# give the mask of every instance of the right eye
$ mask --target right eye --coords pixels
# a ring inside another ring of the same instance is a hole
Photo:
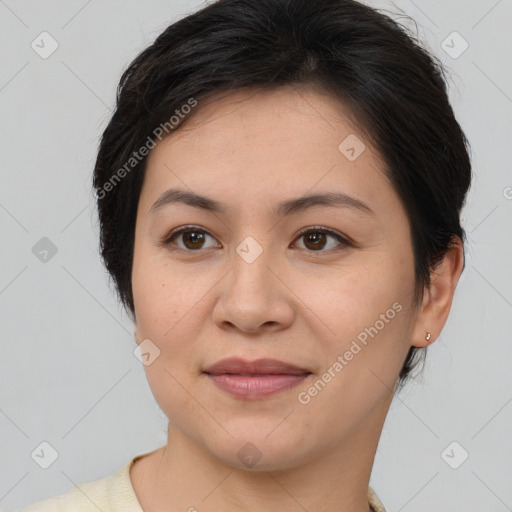
[[[185,226],[172,231],[165,239],[161,241],[161,245],[166,247],[173,246],[178,249],[188,252],[197,252],[197,251],[205,248],[204,246],[205,240],[209,237],[214,240],[212,236],[205,230],[194,226]],[[178,243],[174,242],[178,238]]]

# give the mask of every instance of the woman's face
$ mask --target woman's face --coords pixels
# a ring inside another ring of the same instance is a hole
[[[258,461],[257,469],[276,469],[294,466],[346,446],[355,446],[386,413],[395,383],[415,333],[414,266],[409,223],[402,203],[383,172],[383,162],[334,99],[311,89],[286,88],[254,95],[242,91],[198,106],[189,121],[151,151],[138,207],[132,279],[136,318],[136,340],[147,354],[146,374],[153,394],[173,427],[218,459],[234,467],[248,467],[250,458]],[[239,375],[209,375],[204,371],[224,358],[239,358],[250,362],[267,357],[298,367],[302,373],[278,377],[246,375],[237,367],[230,368]],[[208,200],[172,200],[153,206],[170,189],[186,194],[201,196]],[[173,231],[186,226],[190,230],[163,243]],[[331,201],[317,198],[331,193]]]

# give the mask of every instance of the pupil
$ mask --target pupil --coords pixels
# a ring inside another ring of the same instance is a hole
[[[313,243],[313,247],[311,247],[315,250],[321,249],[325,245],[325,241],[326,235],[323,233],[310,233],[306,238],[306,246],[308,246],[308,244],[311,240]],[[317,243],[320,242],[320,244]]]
[[[200,248],[204,237],[204,234],[199,232],[192,231],[185,234],[185,236],[186,240],[190,240],[193,247],[191,248]]]

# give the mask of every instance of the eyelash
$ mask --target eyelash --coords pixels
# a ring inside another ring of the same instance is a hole
[[[355,245],[349,239],[344,237],[335,231],[328,228],[312,226],[304,229],[298,233],[297,240],[310,233],[322,233],[334,237],[340,244],[342,248]],[[181,235],[185,233],[194,231],[204,233],[213,238],[215,238],[207,231],[197,226],[189,225],[177,229],[172,232],[162,240],[160,241],[159,245],[168,248],[169,245],[173,244],[173,241]],[[329,253],[341,249],[337,248],[333,248],[326,250],[319,250],[317,251],[305,249],[308,252],[313,254],[322,253]],[[200,252],[204,249],[191,250],[193,249],[184,249],[178,247],[174,250],[179,250],[192,253],[196,252]]]

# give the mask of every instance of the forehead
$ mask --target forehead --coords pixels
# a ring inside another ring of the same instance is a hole
[[[212,197],[222,197],[223,202],[255,208],[268,201],[276,202],[288,197],[320,191],[337,191],[353,195],[368,203],[378,203],[383,206],[398,199],[384,173],[382,159],[359,130],[350,111],[332,96],[312,88],[294,86],[268,91],[249,90],[219,94],[196,106],[186,123],[157,145],[149,154],[141,201],[146,206],[166,189],[179,185]]]

